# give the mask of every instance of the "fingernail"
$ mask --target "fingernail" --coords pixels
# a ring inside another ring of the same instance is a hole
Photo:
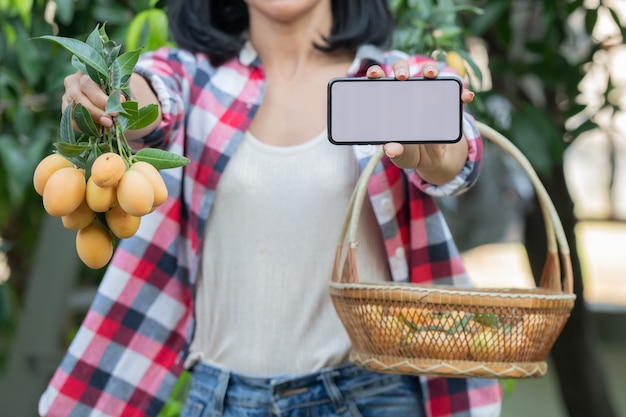
[[[474,92],[470,92],[468,93],[469,95],[470,100],[473,100],[475,96],[475,93]]]
[[[408,73],[406,69],[404,68],[398,68],[396,72],[396,77],[404,77],[408,76]]]
[[[436,71],[435,73],[434,69],[430,68],[428,69],[427,69],[425,74],[430,77],[434,77],[436,75]]]

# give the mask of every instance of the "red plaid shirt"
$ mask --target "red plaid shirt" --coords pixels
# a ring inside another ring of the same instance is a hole
[[[255,51],[247,44],[238,57],[218,67],[211,66],[206,57],[175,49],[163,49],[143,56],[137,70],[149,80],[161,103],[163,118],[161,126],[138,145],[162,147],[188,157],[191,161],[187,167],[162,171],[169,193],[168,201],[144,219],[136,236],[122,241],[99,287],[98,292],[78,332],[39,403],[41,416],[156,416],[166,400],[181,371],[193,333],[193,309],[194,289],[205,226],[221,174],[247,130],[262,99],[265,86],[264,73]],[[385,157],[371,178],[368,190],[376,216],[383,229],[393,280],[470,286],[460,258],[445,222],[432,197],[459,194],[476,182],[483,145],[470,116],[466,114],[463,126],[469,145],[469,158],[460,174],[450,183],[438,187],[423,182],[415,173],[398,169]],[[497,380],[420,377],[427,415],[431,417],[490,417],[499,415],[501,391]],[[362,47],[349,71],[350,76],[361,75],[368,66],[377,62],[390,74],[392,62],[400,58],[409,59],[413,75],[418,75],[422,64],[430,59],[420,56],[408,57],[398,52],[384,52],[372,47]],[[355,156],[363,167],[374,151],[373,146],[354,146]]]

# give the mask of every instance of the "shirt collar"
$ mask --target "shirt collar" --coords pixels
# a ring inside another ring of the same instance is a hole
[[[249,40],[246,40],[244,44],[239,53],[239,60],[242,65],[247,66],[260,66],[260,60],[256,51]]]

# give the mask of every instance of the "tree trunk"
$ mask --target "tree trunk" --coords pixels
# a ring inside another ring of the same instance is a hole
[[[571,251],[574,276],[574,288],[577,299],[570,318],[553,348],[551,357],[555,366],[564,403],[570,417],[617,417],[616,413],[607,394],[608,390],[604,370],[596,341],[597,337],[594,319],[584,301],[582,276],[574,231],[577,221],[574,215],[573,204],[567,188],[562,165],[556,164],[550,178],[541,178],[555,205],[564,228]],[[525,243],[534,276],[539,278],[546,252],[545,233],[540,211],[536,208],[527,218]]]
[[[60,219],[47,216],[43,223],[24,299],[24,306],[16,323],[16,334],[12,341],[7,369],[0,377],[0,413],[4,416],[12,416],[27,417],[36,415],[38,399],[51,375],[63,356],[64,350],[59,348],[59,337],[62,332],[68,312],[68,300],[80,270],[81,264],[74,250],[75,232],[63,228]]]

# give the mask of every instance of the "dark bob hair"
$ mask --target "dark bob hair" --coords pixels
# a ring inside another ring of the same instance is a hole
[[[207,53],[213,64],[218,65],[237,55],[245,41],[245,34],[248,28],[248,15],[247,6],[243,0],[170,0],[167,7],[170,29],[176,43],[180,48],[195,52]],[[391,40],[393,28],[393,20],[386,0],[331,0],[333,19],[331,34],[325,40],[325,45],[315,45],[319,50],[332,51],[339,49],[354,49],[363,44],[383,46]]]

